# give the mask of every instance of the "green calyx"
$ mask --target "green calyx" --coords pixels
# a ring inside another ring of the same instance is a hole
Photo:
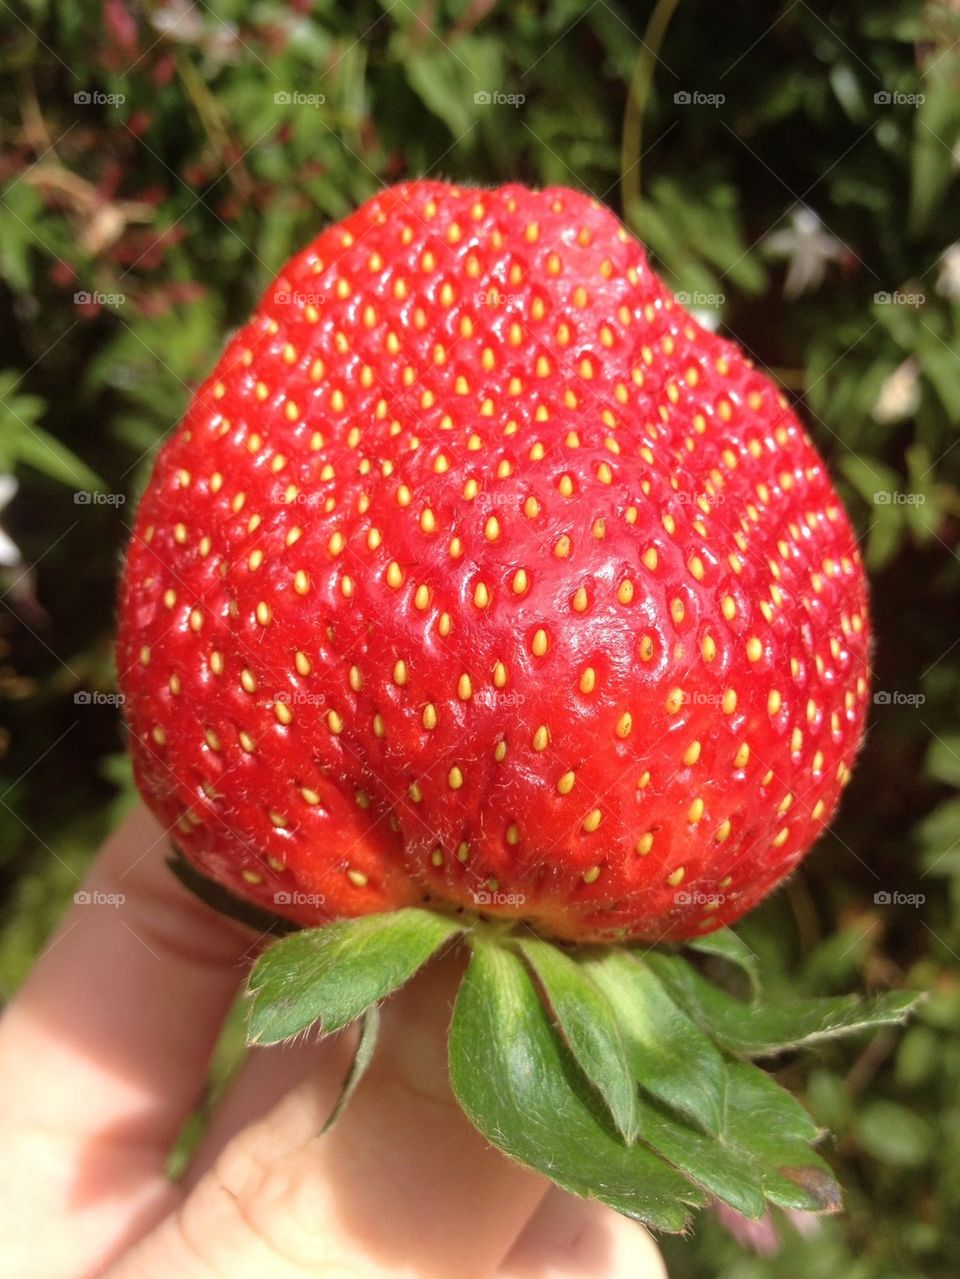
[[[250,1043],[274,1044],[314,1028],[325,1035],[363,1018],[356,1058],[330,1126],[359,1082],[375,1048],[378,1003],[404,984],[436,951],[467,945],[470,958],[456,999],[449,1036],[449,1069],[453,1090],[465,1114],[493,1146],[574,1194],[597,1199],[656,1230],[682,1231],[693,1210],[716,1198],[753,1219],[770,1205],[817,1212],[837,1210],[841,1194],[829,1167],[812,1149],[822,1134],[800,1104],[752,1060],[845,1034],[903,1021],[917,997],[908,992],[891,992],[868,1001],[852,997],[810,999],[787,1006],[763,1001],[753,956],[729,930],[691,944],[692,949],[741,967],[750,981],[751,998],[742,1001],[709,981],[689,959],[674,951],[641,947],[560,946],[521,930],[410,908],[296,932],[278,941],[260,957],[250,977]]]

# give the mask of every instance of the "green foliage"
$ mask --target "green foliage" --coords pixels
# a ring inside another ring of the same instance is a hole
[[[21,490],[2,517],[25,562],[1,573],[0,694],[3,700],[0,878],[3,900],[0,990],[12,991],[43,943],[93,849],[131,793],[115,705],[74,703],[77,691],[113,691],[112,636],[116,572],[134,501],[158,448],[224,343],[288,254],[387,181],[423,173],[463,180],[582,185],[610,203],[647,239],[661,272],[778,379],[819,443],[862,535],[873,582],[876,699],[870,735],[838,822],[786,888],[747,919],[742,933],[781,1002],[907,985],[931,992],[906,1034],[880,1028],[859,1048],[823,1045],[809,1075],[784,1060],[782,1073],[838,1136],[826,1153],[845,1189],[846,1211],[811,1239],[783,1224],[784,1255],[752,1259],[709,1218],[669,1256],[673,1276],[723,1273],[727,1278],[947,1279],[960,1249],[960,740],[960,647],[957,643],[960,377],[959,17],[947,3],[796,5],[673,6],[641,4],[439,1],[431,6],[226,0],[165,33],[154,22],[161,7],[20,1],[0,47],[0,106],[5,120],[0,186],[0,310],[5,336],[0,402],[0,470],[14,472]],[[796,236],[799,205],[815,211],[832,246],[821,275],[789,302],[782,294],[792,264],[770,235]],[[123,95],[123,102],[74,102],[77,92]],[[679,92],[724,96],[717,104],[674,101]],[[519,106],[476,99],[493,92],[525,97]],[[95,491],[113,500],[76,504],[76,490]]]

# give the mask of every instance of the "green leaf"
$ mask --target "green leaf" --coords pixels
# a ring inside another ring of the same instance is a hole
[[[578,1064],[603,1097],[618,1127],[629,1145],[635,1140],[637,1129],[637,1087],[614,1013],[606,997],[590,978],[583,966],[555,945],[533,938],[520,938],[517,944],[543,986],[554,1015]]]
[[[7,466],[27,463],[50,478],[74,486],[94,491],[102,486],[102,480],[56,438],[36,425],[45,410],[45,402],[37,396],[17,393],[20,376],[15,370],[8,370],[0,374],[0,435],[2,439],[2,456]]]
[[[635,1077],[646,1092],[689,1116],[709,1132],[716,1133],[722,1123],[725,1076],[723,1059],[714,1044],[672,999],[645,961],[625,951],[613,950],[583,959],[583,968],[607,995],[620,1027]]]
[[[558,1036],[521,960],[506,948],[476,937],[474,953],[458,994],[450,1036],[450,1072],[454,1092],[469,1119],[490,1142],[521,1163],[546,1176],[571,1193],[597,1199],[657,1230],[682,1231],[689,1220],[688,1205],[703,1206],[705,1196],[643,1145],[627,1146],[617,1137],[601,1103]]]
[[[641,1101],[641,1131],[643,1140],[697,1184],[748,1217],[758,1218],[766,1208],[762,1177],[753,1161],[739,1151],[730,1149],[714,1136],[706,1136],[655,1102]]]
[[[788,1049],[883,1025],[902,1022],[918,997],[914,992],[892,992],[867,1000],[854,996],[796,1000],[786,1004],[745,1003],[727,994],[711,984],[682,959],[664,954],[650,953],[645,959],[679,1005],[720,1045],[736,1055],[749,1058],[769,1056]]]
[[[754,1160],[762,1173],[764,1192],[768,1200],[779,1207],[814,1212],[835,1211],[840,1205],[840,1192],[831,1169],[809,1146],[821,1135],[815,1123],[800,1103],[763,1070],[745,1062],[728,1062],[724,1131],[724,1140]]]
[[[899,1167],[919,1167],[926,1163],[932,1153],[935,1135],[929,1124],[919,1115],[888,1100],[876,1099],[866,1104],[857,1118],[855,1134],[865,1150],[880,1161]]]
[[[327,1133],[336,1123],[345,1110],[371,1062],[375,1049],[380,1027],[380,1014],[377,1005],[371,1004],[363,1014],[360,1036],[350,1069],[345,1080],[336,1104],[328,1119],[322,1127],[320,1135]]]
[[[686,943],[689,948],[707,955],[723,959],[736,966],[746,973],[750,983],[751,992],[755,998],[760,994],[760,978],[758,958],[746,943],[730,929],[723,929],[703,937],[694,939]]]
[[[439,914],[409,907],[399,911],[343,920],[290,935],[261,955],[250,976],[248,990],[252,1000],[249,1033],[250,1043],[268,1044],[280,1042],[318,1023],[323,1034],[334,1031],[356,1019],[371,1005],[403,985],[441,944],[463,930],[462,925]]]

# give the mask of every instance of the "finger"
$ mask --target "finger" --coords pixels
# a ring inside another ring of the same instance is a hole
[[[18,1253],[11,1272],[22,1276],[77,1275],[168,1211],[173,1193],[163,1174],[165,1160],[185,1117],[197,1099],[219,1028],[243,975],[241,962],[255,934],[207,909],[182,887],[164,864],[168,844],[160,827],[143,809],[136,810],[108,842],[86,881],[87,903],[74,905],[0,1026],[0,1127],[4,1156],[0,1164],[0,1232]],[[43,1228],[53,1219],[56,1232]]]
[[[225,1132],[254,1109],[272,1049],[255,1058],[240,1078],[225,1108],[223,1126],[201,1158],[204,1171],[182,1208],[110,1272],[110,1279],[164,1279],[172,1273],[187,1279],[224,1275],[234,1279],[332,1274],[357,1276],[405,1273],[423,1279],[492,1276],[543,1197],[548,1184],[500,1155],[469,1124],[454,1100],[447,1076],[445,1044],[453,991],[462,970],[462,959],[450,957],[434,962],[383,1010],[383,1027],[372,1065],[337,1126],[323,1136],[317,1135],[335,1103],[341,1070],[313,1072],[269,1114],[220,1147]]]
[[[589,1276],[593,1279],[668,1279],[664,1263],[654,1241],[643,1227],[595,1201],[578,1200],[555,1188],[549,1191],[497,1273],[497,1279],[560,1279]]]

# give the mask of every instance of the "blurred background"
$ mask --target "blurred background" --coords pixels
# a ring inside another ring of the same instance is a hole
[[[779,1219],[745,1249],[714,1216],[702,1215],[693,1238],[665,1243],[672,1277],[926,1279],[956,1275],[960,1247],[960,565],[956,551],[960,526],[960,4],[730,3],[496,0],[157,1],[12,0],[0,8],[0,523],[0,885],[0,998],[16,990],[102,838],[132,797],[112,661],[115,584],[133,509],[155,453],[224,343],[289,254],[388,181],[423,174],[463,181],[574,185],[609,203],[647,244],[658,268],[702,321],[734,337],[785,387],[829,462],[862,536],[872,579],[876,642],[873,724],[838,823],[788,885],[740,926],[781,997],[908,985],[930,993],[910,1027],[778,1063],[778,1073],[833,1133],[824,1146],[847,1192],[847,1213],[811,1226]]]

